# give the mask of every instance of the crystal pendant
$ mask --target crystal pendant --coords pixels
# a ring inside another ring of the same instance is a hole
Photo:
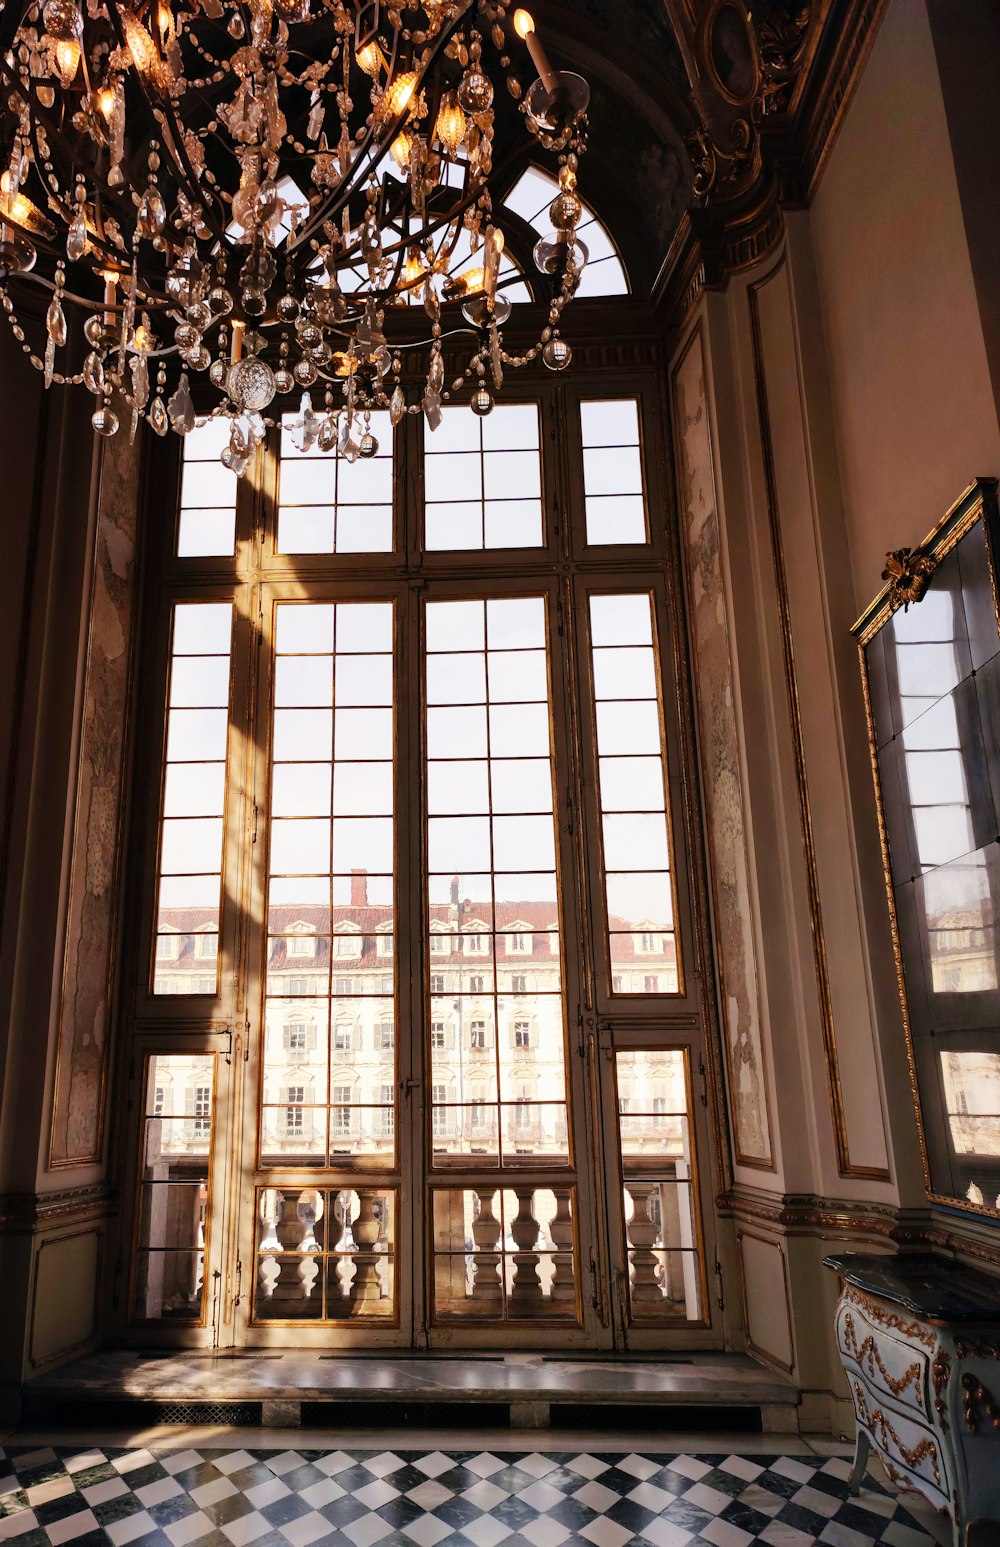
[[[561,371],[569,365],[572,359],[572,350],[569,344],[558,336],[549,340],[545,345],[542,351],[542,359],[547,368],[554,371]]]
[[[228,315],[232,310],[234,302],[231,293],[223,286],[216,286],[208,294],[208,304],[213,315],[220,316]]]
[[[162,232],[166,223],[166,209],[162,196],[155,184],[149,184],[143,196],[138,210],[137,225],[137,232],[140,237],[151,240]]]
[[[230,367],[225,360],[220,358],[213,361],[209,370],[209,377],[213,384],[220,389],[225,385]]]
[[[186,364],[196,371],[204,371],[209,368],[212,360],[211,352],[204,345],[200,344],[195,347],[183,352],[183,358]]]
[[[493,86],[488,76],[478,69],[471,69],[465,75],[459,86],[457,95],[459,103],[466,112],[474,115],[488,111],[493,101]]]
[[[299,452],[306,453],[316,441],[319,429],[319,418],[313,411],[309,392],[304,392],[301,399],[299,416],[289,427],[293,444]]]
[[[87,249],[87,235],[85,219],[81,211],[73,220],[68,228],[66,248],[68,259],[73,262],[77,262],[85,256]]]
[[[46,329],[49,338],[56,347],[63,347],[66,342],[67,333],[65,316],[58,295],[55,295],[49,306],[46,317]]]
[[[377,456],[379,448],[379,443],[377,439],[370,431],[366,431],[363,436],[359,444],[359,456],[364,459],[370,459]]]
[[[266,438],[266,424],[261,414],[257,412],[251,412],[246,415],[247,433],[250,446],[254,447],[263,443]]]
[[[440,350],[435,350],[432,357],[427,379],[428,391],[438,396],[443,388],[445,376],[443,359]]]
[[[338,435],[338,422],[332,415],[327,415],[323,420],[318,434],[317,443],[321,452],[327,453],[336,448]]]
[[[133,406],[141,411],[145,406],[149,396],[149,377],[146,357],[142,354],[132,355],[130,362],[130,369],[132,381],[132,398]]]
[[[157,394],[151,405],[148,417],[149,423],[156,434],[162,437],[167,433],[170,423],[165,405],[161,396]]]
[[[406,402],[405,395],[400,385],[397,384],[390,401],[390,423],[394,427],[400,423],[406,414]]]
[[[227,389],[236,404],[245,410],[258,412],[268,406],[274,397],[276,389],[274,374],[265,361],[250,354],[233,365],[228,376]]]
[[[104,385],[104,370],[102,361],[98,354],[91,352],[85,359],[83,369],[83,380],[86,387],[93,395],[99,396],[103,393]]]
[[[579,273],[585,266],[589,257],[589,250],[583,242],[575,238],[572,231],[552,233],[549,237],[539,239],[533,250],[534,262],[541,273],[560,275],[570,268]]]
[[[113,436],[117,433],[120,421],[117,415],[108,404],[104,403],[96,409],[92,417],[92,424],[95,431],[102,436],[107,437]]]
[[[433,432],[440,426],[442,419],[442,408],[440,395],[428,389],[423,396],[422,405],[428,428]]]
[[[181,373],[177,389],[169,401],[167,408],[171,425],[177,434],[186,435],[195,427],[195,410],[190,394],[188,379],[186,373]]]
[[[470,403],[473,413],[480,417],[485,417],[492,412],[494,405],[493,399],[489,391],[484,385],[480,384],[474,392]]]

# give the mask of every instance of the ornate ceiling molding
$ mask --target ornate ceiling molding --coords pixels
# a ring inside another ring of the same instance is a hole
[[[781,241],[784,208],[805,206],[812,194],[877,29],[886,0],[754,0],[663,0],[688,71],[690,96],[697,121],[684,140],[692,165],[692,201],[654,286],[654,298],[672,326],[681,326],[705,288],[723,288],[731,274],[765,257]]]

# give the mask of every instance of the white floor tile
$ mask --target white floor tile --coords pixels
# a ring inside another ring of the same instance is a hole
[[[104,1528],[109,1538],[117,1547],[121,1547],[157,1530],[157,1524],[146,1511],[140,1511],[124,1519],[110,1524]]]
[[[178,1521],[170,1523],[162,1529],[174,1547],[186,1547],[216,1529],[212,1520],[201,1511],[197,1511]]]
[[[292,1547],[309,1547],[322,1537],[331,1534],[331,1526],[324,1516],[314,1511],[279,1527],[281,1534],[288,1540]]]

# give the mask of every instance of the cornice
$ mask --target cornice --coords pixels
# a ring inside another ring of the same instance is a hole
[[[109,1212],[111,1194],[105,1182],[39,1194],[27,1192],[12,1192],[0,1195],[0,1234],[12,1235],[33,1234],[40,1229],[56,1225],[62,1225],[100,1216]]]
[[[769,1194],[739,1187],[717,1196],[716,1204],[719,1216],[740,1223],[757,1223],[788,1236],[801,1237],[833,1234],[866,1236],[895,1245],[900,1251],[929,1250],[953,1254],[958,1259],[980,1263],[1000,1272],[1000,1232],[954,1227],[933,1208],[903,1209],[890,1204],[857,1200],[832,1199],[813,1194]]]

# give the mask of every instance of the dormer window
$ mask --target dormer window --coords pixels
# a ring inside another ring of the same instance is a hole
[[[156,940],[156,960],[161,961],[176,961],[180,956],[183,938],[178,932],[158,934]]]
[[[505,950],[508,955],[527,955],[531,954],[533,935],[525,929],[515,929],[505,934]]]
[[[216,960],[218,956],[218,935],[214,933],[202,932],[195,935],[194,951],[197,958],[204,961]]]
[[[288,957],[301,959],[306,958],[312,958],[315,954],[316,939],[312,932],[304,926],[288,937],[286,943],[286,953]]]
[[[488,951],[488,937],[484,930],[480,927],[468,931],[463,938],[463,950],[466,955],[486,955]]]
[[[381,927],[376,935],[377,952],[380,957],[392,957],[394,953],[394,937],[391,925]]]
[[[362,946],[362,937],[356,926],[346,925],[338,925],[335,932],[334,947],[335,956],[340,959],[356,959],[361,956]]]

